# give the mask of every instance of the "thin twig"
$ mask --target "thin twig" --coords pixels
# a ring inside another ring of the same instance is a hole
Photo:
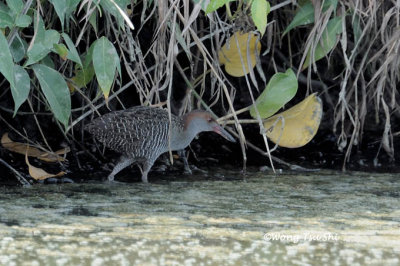
[[[282,7],[293,3],[295,1],[291,0],[287,0],[283,2],[273,6],[270,8],[270,12],[271,12],[278,9]]]
[[[19,172],[6,162],[0,158],[0,162],[12,171],[15,175],[17,179],[22,185],[24,187],[30,187],[31,185]]]

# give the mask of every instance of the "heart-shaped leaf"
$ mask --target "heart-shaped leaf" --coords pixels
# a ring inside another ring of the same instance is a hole
[[[293,98],[296,93],[298,88],[298,84],[296,76],[294,72],[290,68],[284,73],[278,73],[274,74],[268,83],[264,90],[257,99],[254,105],[250,108],[250,113],[253,118],[257,118],[256,107],[261,118],[267,118],[273,115],[289,101]]]

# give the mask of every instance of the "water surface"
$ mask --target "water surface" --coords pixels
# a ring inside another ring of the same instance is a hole
[[[253,171],[244,176],[233,170],[210,169],[208,175],[200,174],[189,176],[153,178],[155,183],[148,184],[136,183],[113,184],[97,183],[53,185],[36,185],[30,188],[0,188],[0,265],[80,265],[141,264],[145,265],[164,264],[207,265],[267,264],[319,265],[323,264],[380,265],[400,265],[400,179],[397,175],[383,174],[318,172],[314,173],[271,174]]]

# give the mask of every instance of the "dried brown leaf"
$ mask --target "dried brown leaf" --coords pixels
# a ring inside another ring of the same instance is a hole
[[[61,149],[53,153],[45,152],[42,151],[28,144],[13,141],[9,138],[8,133],[4,133],[1,139],[1,142],[2,146],[10,151],[18,153],[24,155],[27,153],[27,155],[31,157],[35,157],[43,161],[50,162],[61,162],[67,160],[59,155],[64,155],[70,151],[69,147]],[[29,150],[28,154],[27,150]]]
[[[30,149],[28,145],[26,148],[25,159],[25,161],[28,166],[28,168],[30,176],[36,180],[43,180],[52,177],[56,177],[65,175],[66,173],[62,171],[56,174],[51,174],[47,172],[40,168],[33,166],[29,163],[28,157],[28,153]]]

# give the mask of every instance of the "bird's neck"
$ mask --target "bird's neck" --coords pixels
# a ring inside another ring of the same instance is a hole
[[[171,148],[173,148],[173,150],[180,150],[186,148],[191,142],[194,138],[199,132],[194,124],[191,123],[192,121],[186,117],[184,115],[183,120],[183,128],[174,128],[175,132],[172,132],[171,144]]]

